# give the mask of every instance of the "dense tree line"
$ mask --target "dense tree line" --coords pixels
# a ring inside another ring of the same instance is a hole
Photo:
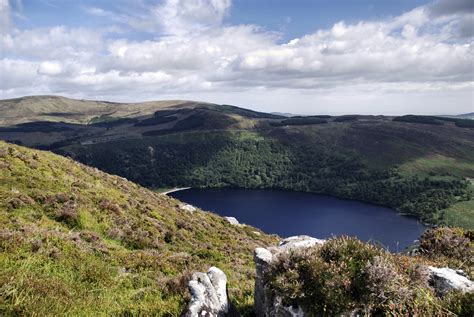
[[[461,196],[468,200],[469,190],[466,181],[456,179],[440,180],[430,176],[425,178],[400,176],[396,171],[369,167],[357,153],[350,151],[341,152],[328,149],[321,145],[307,144],[283,144],[274,140],[251,138],[241,138],[230,134],[196,133],[192,135],[179,135],[145,139],[138,141],[124,141],[118,147],[113,143],[70,148],[62,154],[73,155],[78,160],[111,173],[120,175],[148,187],[157,188],[180,186],[209,187],[276,188],[322,193],[345,198],[361,200],[389,206],[414,215],[428,222],[436,222],[440,211],[453,203]]]
[[[444,121],[449,122],[453,122],[457,127],[468,128],[474,128],[474,120],[470,119],[467,119],[448,117],[428,116],[410,115],[407,115],[394,118],[393,121],[404,122],[418,123],[436,125],[443,125]]]
[[[318,117],[310,116],[312,117],[293,117],[283,120],[279,122],[271,122],[270,125],[275,126],[280,126],[299,125],[304,125],[323,124],[328,123],[328,121],[322,118]]]
[[[443,122],[442,122],[435,117],[430,116],[410,115],[404,115],[406,116],[402,116],[394,118],[393,121],[403,122],[418,123],[424,124],[439,125],[443,125]]]

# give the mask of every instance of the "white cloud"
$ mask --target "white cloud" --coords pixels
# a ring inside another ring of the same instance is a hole
[[[231,4],[231,0],[166,0],[163,4],[154,8],[153,12],[156,18],[162,26],[165,33],[171,35],[183,35],[192,32],[200,32],[211,27],[219,26],[225,16],[229,11]]]
[[[2,59],[0,62],[0,83],[1,91],[5,92],[12,89],[16,89],[24,87],[27,88],[32,87],[37,78],[36,73],[38,66],[38,62],[32,62],[20,60]]]
[[[102,48],[103,42],[101,30],[97,30],[82,28],[70,28],[63,26],[58,26],[49,28],[39,28],[22,31],[14,31],[9,34],[1,35],[0,42],[2,49],[2,54],[29,59],[33,58],[40,59],[48,59],[53,58],[57,59],[90,57],[98,54]]]
[[[40,64],[38,70],[38,74],[43,75],[53,76],[61,74],[62,70],[63,70],[61,64],[57,63],[58,62],[45,61]]]
[[[112,13],[108,11],[98,7],[84,7],[84,10],[91,15],[102,17],[110,16]]]
[[[62,26],[24,30],[12,30],[1,36],[2,56],[0,94],[5,97],[16,96],[23,93],[58,93],[67,95],[132,101],[170,97],[175,98],[206,98],[211,101],[250,105],[260,103],[265,110],[277,111],[264,105],[281,106],[279,110],[286,111],[282,103],[290,98],[302,107],[299,111],[309,113],[323,110],[311,110],[315,104],[327,103],[328,111],[339,112],[351,104],[364,111],[383,112],[396,106],[393,102],[405,100],[407,107],[398,109],[405,112],[411,107],[420,107],[410,112],[429,112],[430,107],[437,112],[447,99],[441,96],[460,96],[453,111],[461,112],[471,110],[473,99],[474,54],[472,34],[466,31],[472,24],[472,14],[457,6],[449,6],[440,15],[435,7],[446,5],[445,1],[418,8],[396,17],[375,21],[364,21],[354,24],[338,22],[328,29],[322,29],[281,44],[277,33],[272,33],[254,25],[223,25],[223,21],[232,6],[230,0],[167,0],[162,5],[150,7],[140,14],[120,14],[114,17],[111,11],[93,7],[84,9],[91,15],[110,17],[114,21],[156,33],[156,38],[144,40],[129,40],[126,33],[110,33],[104,29],[73,28]],[[424,108],[421,101],[423,96],[429,101]],[[145,21],[137,22],[141,17],[148,17]],[[383,101],[384,96],[388,96],[391,101]]]
[[[0,34],[6,33],[10,28],[11,22],[11,9],[8,0],[0,0]]]

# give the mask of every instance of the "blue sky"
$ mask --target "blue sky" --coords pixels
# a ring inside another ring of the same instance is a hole
[[[192,99],[243,106],[260,110],[302,113],[375,113],[388,114],[411,113],[458,113],[474,111],[474,68],[473,64],[474,2],[470,0],[331,0],[160,0],[108,0],[0,0],[1,31],[0,98],[39,94],[57,94],[71,97],[125,101],[139,101],[157,99]]]
[[[428,4],[429,0],[386,0],[382,1],[368,0],[238,0],[232,2],[231,14],[225,16],[223,22],[231,25],[246,24],[260,25],[268,30],[282,33],[282,41],[298,37],[322,28],[330,28],[336,21],[344,21],[348,23],[356,23],[362,20],[374,20],[399,15],[421,5]],[[63,0],[24,0],[22,1],[10,1],[17,14],[14,18],[18,27],[25,28],[49,27],[57,25],[67,25],[73,27],[102,27],[114,22],[109,17],[97,16],[92,16],[87,12],[87,8],[99,8],[119,14],[126,12],[140,11],[144,10],[139,1],[119,0],[83,0],[79,1]],[[131,34],[130,37],[153,38],[156,34]],[[142,1],[144,5],[156,4],[164,1]]]

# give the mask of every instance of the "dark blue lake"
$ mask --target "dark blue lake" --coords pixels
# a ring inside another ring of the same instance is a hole
[[[182,201],[223,216],[234,216],[241,222],[259,228],[268,233],[275,233],[282,237],[305,234],[318,238],[326,238],[336,235],[346,235],[355,236],[364,241],[374,241],[380,243],[393,252],[402,251],[419,237],[425,228],[417,219],[400,215],[392,209],[376,205],[355,201],[336,198],[317,194],[277,190],[223,189],[189,189],[168,194]]]

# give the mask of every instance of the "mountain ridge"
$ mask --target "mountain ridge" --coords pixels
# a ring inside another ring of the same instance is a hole
[[[142,116],[148,115],[159,109],[182,105],[203,104],[209,103],[186,100],[169,100],[137,102],[139,103],[114,102],[94,100],[76,99],[53,95],[42,95],[40,96],[29,96],[0,100],[0,125],[11,125],[28,122],[45,120],[49,121],[70,123],[85,124],[90,123],[93,118],[107,115],[118,118]]]

